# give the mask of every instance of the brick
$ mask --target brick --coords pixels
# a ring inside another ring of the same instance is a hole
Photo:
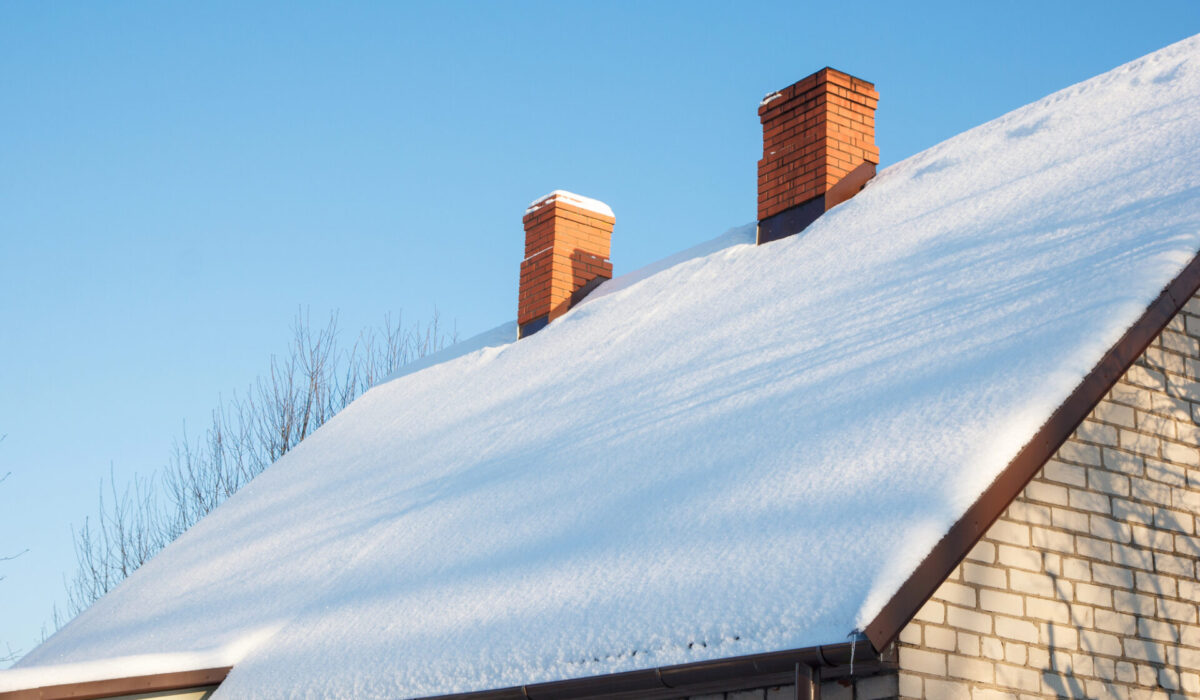
[[[1127,637],[1122,640],[1122,647],[1124,655],[1132,659],[1161,663],[1166,662],[1166,652],[1163,644],[1155,642]]]
[[[1089,521],[1089,513],[1063,508],[1053,508],[1052,513],[1053,525],[1058,528],[1070,530],[1077,532],[1088,532],[1090,524]]]
[[[918,676],[909,673],[899,672],[899,693],[902,697],[913,698],[919,698],[924,696],[922,683],[922,679]],[[790,696],[785,700],[794,700],[794,696]]]
[[[1174,508],[1192,513],[1200,513],[1200,491],[1193,491],[1183,488],[1171,488],[1171,504]]]
[[[922,626],[915,623],[910,623],[901,630],[899,637],[900,642],[905,644],[920,645],[922,642]]]
[[[1153,569],[1153,553],[1137,543],[1135,538],[1135,544],[1112,543],[1112,561],[1116,564],[1129,568],[1148,570]],[[1130,526],[1131,533],[1138,526]]]
[[[938,624],[942,624],[945,619],[945,606],[941,603],[932,600],[926,602],[918,611],[914,616],[914,619],[924,622],[928,622]]]
[[[1154,597],[1134,593],[1130,591],[1118,590],[1113,592],[1114,610],[1145,616],[1152,616],[1156,614],[1156,606]]]
[[[1094,630],[1085,629],[1080,631],[1080,645],[1094,654],[1100,654],[1117,657],[1123,654],[1119,636]]]
[[[1162,444],[1163,450],[1162,455],[1164,460],[1190,466],[1200,466],[1200,451],[1195,447],[1187,446],[1171,442],[1167,442]]]
[[[1134,364],[1127,371],[1123,378],[1123,380],[1133,385],[1152,390],[1165,391],[1166,383],[1164,375],[1160,372],[1152,370],[1138,364]]]
[[[1031,528],[1031,536],[1034,547],[1042,548],[1065,553],[1074,553],[1074,537],[1069,533],[1037,527]]]
[[[924,682],[924,700],[970,700],[970,689],[966,683],[926,678]]]
[[[1119,439],[1120,447],[1131,452],[1145,456],[1155,457],[1159,456],[1161,441],[1158,437],[1122,428],[1119,432]]]
[[[1023,493],[1024,497],[1034,501],[1059,505],[1068,505],[1068,493],[1067,488],[1043,482],[1035,481],[1028,484]]]
[[[1042,470],[1040,477],[1072,486],[1087,486],[1087,469],[1056,460],[1050,460]]]
[[[1125,496],[1130,493],[1130,482],[1127,476],[1102,469],[1091,468],[1087,470],[1088,486],[1092,489],[1111,494]]]
[[[934,676],[946,676],[946,654],[933,652],[907,647],[901,647],[899,651],[899,663],[901,667],[909,671]]]
[[[1089,530],[1093,536],[1122,543],[1130,542],[1132,537],[1130,526],[1107,517],[1092,514],[1089,520]]]
[[[1200,670],[1200,650],[1167,647],[1169,662],[1180,667],[1190,670]]]
[[[965,580],[969,582],[1002,589],[1007,587],[1007,576],[1004,569],[981,565],[968,562],[962,565],[962,569]]]
[[[1135,477],[1131,481],[1132,486],[1130,496],[1133,499],[1140,501],[1148,501],[1152,503],[1167,505],[1170,501],[1170,487],[1163,483]]]
[[[1057,623],[1067,623],[1071,621],[1070,608],[1065,602],[1049,600],[1029,596],[1025,600],[1025,614],[1029,617],[1041,620],[1045,620]]]
[[[1133,576],[1131,572],[1125,569],[1108,565],[1098,563],[1094,563],[1092,567],[1092,574],[1094,582],[1109,585],[1115,587],[1128,589],[1133,587]]]
[[[1193,517],[1189,513],[1171,510],[1164,508],[1156,508],[1154,511],[1154,523],[1155,527],[1162,529],[1170,530],[1187,534],[1193,534],[1195,527]]]
[[[1138,618],[1138,635],[1144,638],[1160,641],[1173,643],[1177,643],[1180,638],[1180,634],[1178,625],[1151,619]]]
[[[1158,615],[1163,618],[1176,621],[1188,623],[1193,623],[1197,622],[1197,606],[1193,603],[1169,600],[1157,597]]]
[[[1121,473],[1133,475],[1137,475],[1142,473],[1144,464],[1144,458],[1125,451],[1105,448],[1103,452],[1103,464],[1104,468]]]
[[[1118,428],[1091,420],[1084,420],[1075,431],[1076,438],[1092,443],[1114,447],[1118,445]],[[1171,437],[1174,437],[1173,431]]]
[[[1112,555],[1112,543],[1107,541],[1081,535],[1076,537],[1075,551],[1079,555],[1101,560],[1106,561],[1110,559]]]
[[[924,630],[924,644],[930,648],[945,651],[954,651],[957,647],[957,633],[952,629],[942,627],[926,626]]]
[[[1132,615],[1120,612],[1096,610],[1095,615],[1095,623],[1097,628],[1120,635],[1132,635],[1136,634],[1136,618]]]
[[[1112,507],[1108,496],[1075,488],[1069,489],[1069,503],[1071,507],[1100,513],[1107,514],[1112,512]]]
[[[1019,524],[1004,520],[997,520],[987,532],[987,537],[990,539],[1017,545],[1028,545],[1030,542],[1029,526]]]
[[[1040,525],[1051,525],[1051,510],[1048,506],[1034,504],[1024,500],[1019,499],[1010,504],[1006,512],[1006,518],[1021,523],[1028,523]]]
[[[1063,559],[1062,576],[1079,581],[1090,581],[1091,577],[1090,562],[1082,559],[1070,558]]]
[[[1100,448],[1095,446],[1082,443],[1075,441],[1069,440],[1058,449],[1058,457],[1064,460],[1087,466],[1102,466],[1101,455]]]
[[[986,563],[993,563],[996,559],[996,546],[988,541],[981,540],[969,551],[966,558],[969,560]]]
[[[1123,427],[1132,428],[1136,425],[1134,409],[1106,400],[1100,402],[1093,411],[1093,414],[1098,420]]]
[[[1137,429],[1142,432],[1154,434],[1163,437],[1174,439],[1176,435],[1175,425],[1175,421],[1168,417],[1151,413],[1137,412]]]
[[[974,589],[963,585],[947,581],[942,584],[934,594],[935,598],[964,607],[971,608],[975,607],[976,603],[976,595]]]
[[[998,560],[1002,565],[1033,571],[1041,571],[1043,566],[1043,557],[1041,553],[1028,547],[1017,547],[1009,545],[1000,545],[998,549]]]
[[[1007,662],[1019,665],[1025,664],[1028,656],[1027,651],[1027,646],[1023,644],[1015,643],[1002,644],[1003,650],[1002,658]]]
[[[1192,578],[1195,576],[1195,565],[1192,560],[1182,557],[1156,552],[1154,556],[1156,569],[1161,572],[1172,574],[1183,577]]]
[[[955,655],[949,655],[947,659],[947,671],[949,676],[984,683],[991,683],[994,676],[994,668],[991,662],[984,660]]]
[[[1175,597],[1177,588],[1176,580],[1171,577],[1140,571],[1135,574],[1136,589],[1140,591],[1148,592],[1156,595],[1163,596]]]
[[[1081,583],[1075,585],[1075,598],[1080,601],[1092,605],[1108,608],[1112,608],[1112,593],[1111,589],[1104,587]]]
[[[980,656],[980,636],[964,632],[957,633],[957,650],[960,655],[976,657]]]
[[[953,606],[946,606],[947,624],[958,628],[981,633],[991,633],[992,619],[989,615]]]
[[[985,589],[980,591],[979,598],[979,606],[982,610],[1002,613],[1015,616],[1024,616],[1024,606],[1022,597],[1018,595],[992,590]]]
[[[1138,408],[1142,408],[1148,410],[1152,408],[1151,392],[1123,381],[1121,381],[1110,390],[1109,398],[1114,402]]]
[[[1010,588],[1015,591],[1048,597],[1054,596],[1055,591],[1054,580],[1048,575],[1017,571],[1009,571]],[[1093,569],[1093,577],[1095,568],[1094,564]]]
[[[1033,670],[1039,666],[1035,661],[1031,652],[1029,664],[1033,668],[1002,664],[996,664],[994,668],[995,676],[995,684],[1003,687],[1016,689],[1022,691],[1036,693],[1039,689],[1039,671]]]
[[[1038,628],[1031,622],[1000,616],[996,616],[995,621],[995,634],[1000,637],[1012,640],[1034,644],[1038,643]]]

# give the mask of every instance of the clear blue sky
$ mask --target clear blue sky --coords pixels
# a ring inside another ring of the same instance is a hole
[[[0,3],[0,435],[0,473],[13,472],[0,487],[0,554],[31,550],[0,568],[0,649],[32,647],[74,564],[69,527],[95,511],[98,483],[112,465],[119,478],[163,465],[183,422],[201,428],[221,395],[246,386],[286,344],[290,319],[301,304],[318,317],[336,308],[349,331],[377,321],[388,311],[427,318],[435,306],[467,336],[515,318],[524,205],[558,187],[605,200],[617,213],[612,255],[618,275],[755,218],[755,164],[761,153],[757,105],[761,97],[827,64],[875,82],[881,94],[876,134],[885,166],[1028,102],[1200,31],[1200,2],[1046,2],[940,3],[659,3],[199,4]]]

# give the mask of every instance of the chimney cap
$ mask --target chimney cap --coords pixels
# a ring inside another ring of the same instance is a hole
[[[563,190],[556,190],[541,197],[530,204],[525,211],[526,215],[559,200],[566,204],[597,213],[607,217],[614,218],[613,210],[605,203],[597,200]]]

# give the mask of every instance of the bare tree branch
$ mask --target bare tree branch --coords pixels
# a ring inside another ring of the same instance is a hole
[[[203,434],[190,435],[185,424],[161,473],[145,478],[136,475],[118,491],[111,467],[107,490],[102,481],[97,518],[88,518],[73,534],[78,569],[68,582],[68,619],[83,610],[299,443],[364,392],[406,364],[457,342],[457,334],[444,332],[436,309],[430,322],[404,327],[401,316],[385,315],[381,327],[364,329],[347,353],[339,349],[338,315],[332,312],[324,325],[313,327],[307,309],[297,311],[286,355],[270,357],[266,374],[257,378],[243,394],[234,393],[227,401],[221,397]],[[55,610],[55,628],[65,623]]]

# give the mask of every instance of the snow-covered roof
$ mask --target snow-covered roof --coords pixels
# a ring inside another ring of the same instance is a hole
[[[1155,297],[1200,249],[1200,38],[1194,37],[1031,104],[882,171],[863,191],[797,236],[756,248],[752,224],[652,268],[612,280],[538,334],[512,343],[512,326],[369,391],[114,590],[0,677],[0,689],[235,663],[217,697],[405,697],[492,688],[843,641],[877,613],[922,558]]]

